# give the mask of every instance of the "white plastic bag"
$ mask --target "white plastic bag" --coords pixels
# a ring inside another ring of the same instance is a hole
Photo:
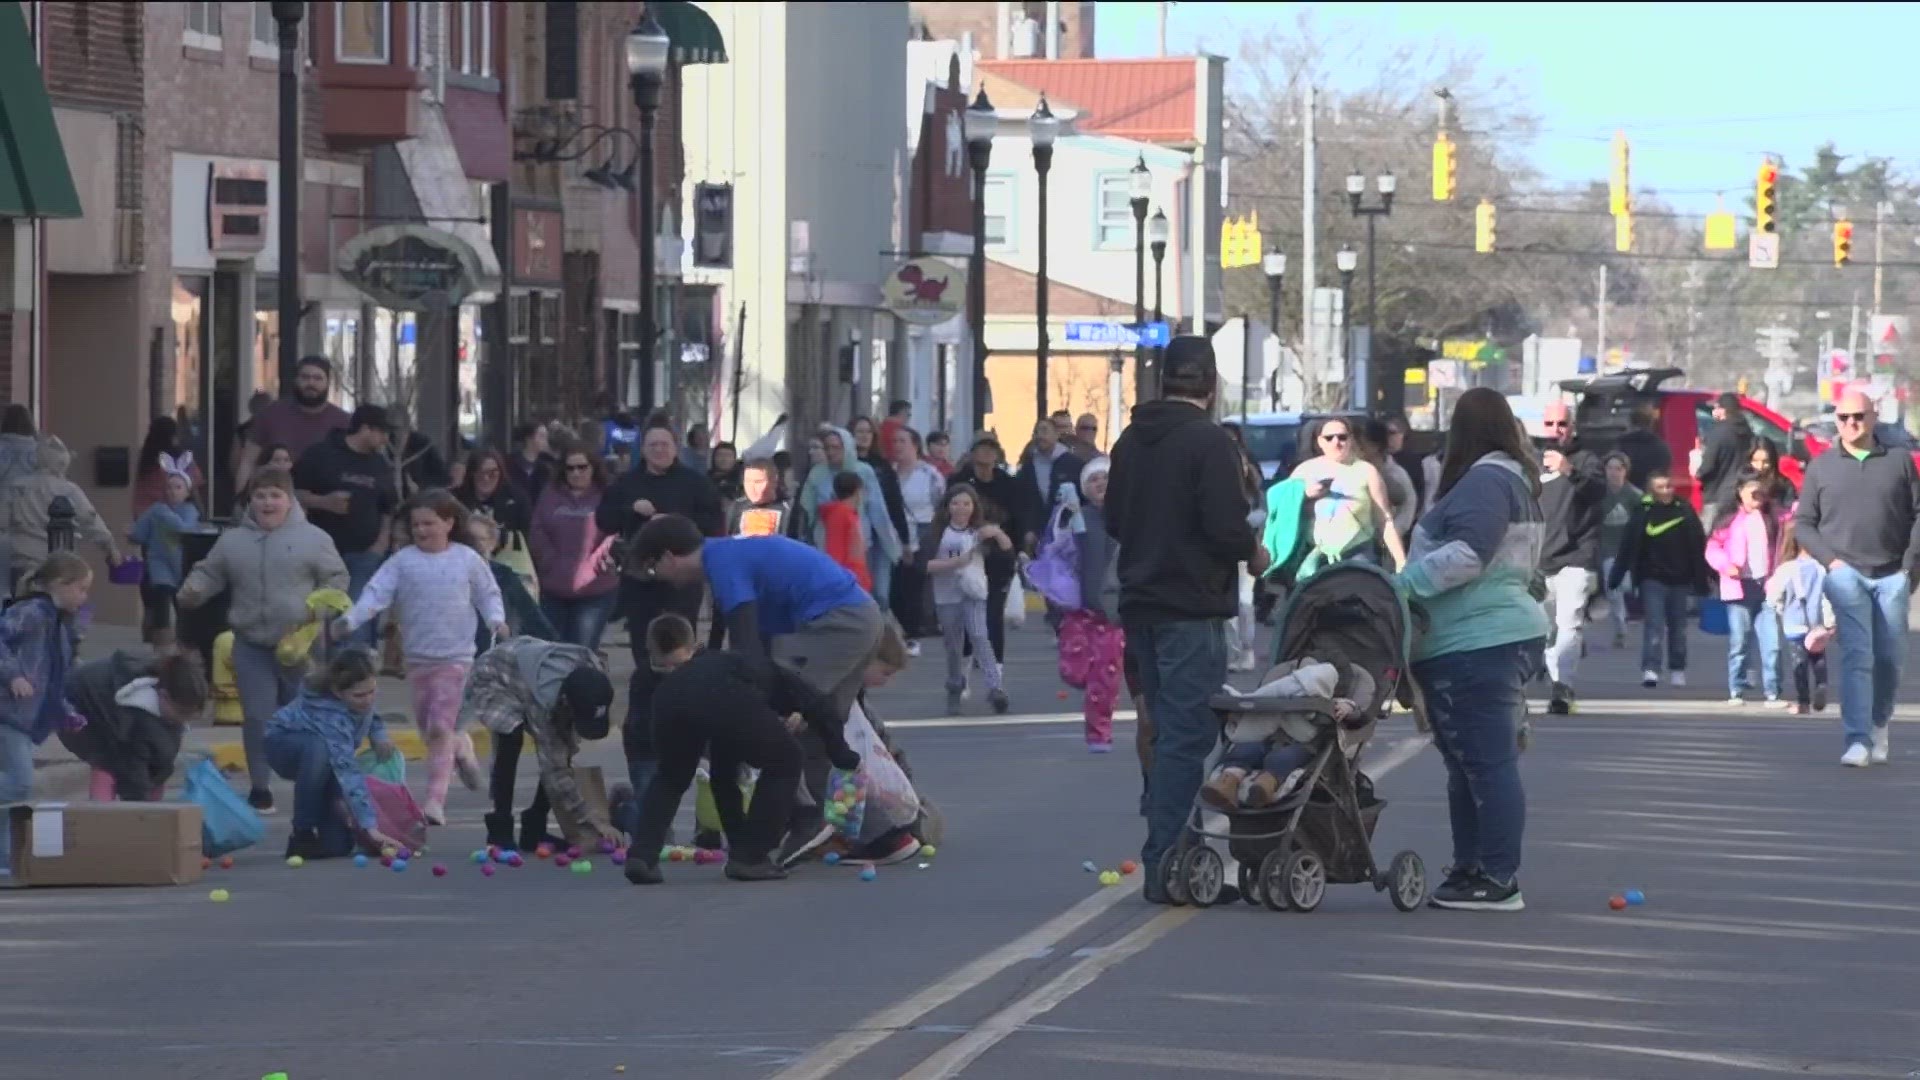
[[[847,743],[861,758],[861,765],[852,775],[833,769],[827,782],[828,817],[847,838],[858,843],[870,842],[891,831],[913,825],[920,815],[920,803],[912,784],[875,731],[858,702],[852,708],[844,730]]]
[[[1026,595],[1022,580],[1022,573],[1016,573],[1010,583],[1004,611],[1004,626],[1016,628],[1024,625],[1026,618]]]

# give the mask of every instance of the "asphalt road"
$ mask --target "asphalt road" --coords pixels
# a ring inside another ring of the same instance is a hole
[[[871,1078],[1281,1077],[1402,1080],[1907,1076],[1920,1069],[1912,956],[1920,926],[1920,874],[1913,859],[1920,790],[1901,775],[1920,766],[1904,737],[1886,769],[1841,771],[1837,718],[1796,719],[1712,704],[1717,656],[1700,645],[1694,691],[1642,694],[1618,654],[1598,649],[1588,664],[1582,713],[1540,722],[1524,766],[1531,800],[1523,914],[1398,913],[1370,888],[1335,887],[1315,914],[1149,908],[1128,884],[1102,890],[1080,863],[1114,866],[1138,850],[1138,771],[1129,754],[1087,755],[1075,720],[1049,715],[927,723],[939,706],[939,664],[924,662],[878,699],[948,817],[948,844],[922,868],[912,861],[861,884],[850,869],[810,866],[785,883],[743,886],[707,867],[671,866],[665,887],[635,889],[607,865],[582,878],[541,863],[484,880],[461,857],[481,840],[478,798],[458,796],[448,838],[404,874],[333,864],[287,869],[278,858],[285,832],[193,888],[0,892],[0,1036],[8,1079],[247,1080],[281,1070],[292,1080],[591,1078],[616,1074],[780,1080]],[[1417,849],[1435,877],[1448,855],[1441,766],[1403,718],[1393,719],[1369,751],[1387,807],[1378,847]],[[1010,683],[1018,715],[1061,711],[1043,630],[1018,635]],[[1644,889],[1646,906],[1610,912],[1610,892]],[[207,901],[216,884],[232,890],[230,904]]]

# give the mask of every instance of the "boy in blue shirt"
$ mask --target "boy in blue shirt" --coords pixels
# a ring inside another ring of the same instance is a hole
[[[682,589],[705,582],[711,588],[716,618],[725,619],[730,651],[792,668],[828,699],[834,714],[844,722],[864,686],[881,684],[902,665],[891,651],[876,664],[887,621],[874,599],[859,586],[852,574],[817,549],[781,536],[707,539],[689,518],[670,514],[653,517],[638,533],[628,554],[656,577]],[[820,815],[829,764],[818,738],[805,737],[804,779],[813,804],[799,812],[777,863],[788,864],[825,844],[833,834]]]

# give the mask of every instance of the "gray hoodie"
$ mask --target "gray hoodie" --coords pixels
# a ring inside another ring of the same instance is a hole
[[[283,636],[310,620],[306,599],[314,591],[325,588],[347,590],[350,575],[327,534],[309,522],[296,503],[281,527],[268,531],[255,524],[249,511],[238,525],[223,532],[207,557],[193,568],[179,592],[182,606],[192,608],[225,590],[230,594],[228,622],[238,640],[258,646],[276,646]]]
[[[10,548],[12,569],[23,577],[37,569],[47,558],[48,509],[54,497],[66,497],[74,511],[76,537],[99,544],[106,551],[117,551],[112,534],[84,491],[66,477],[72,454],[61,440],[50,435],[39,443],[34,454],[25,459],[35,464],[25,472],[14,475],[0,489],[0,515],[4,517]],[[0,436],[0,441],[27,438],[23,436]],[[0,469],[6,468],[6,462],[0,459]]]

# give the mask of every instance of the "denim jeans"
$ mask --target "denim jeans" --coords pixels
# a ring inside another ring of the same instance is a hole
[[[339,781],[334,773],[325,739],[316,733],[301,731],[276,731],[265,739],[266,755],[273,772],[294,785],[292,826],[295,831],[312,830],[319,834],[322,849],[330,854],[342,855],[352,851],[355,835],[336,804],[343,798]]]
[[[873,587],[872,594],[883,611],[891,608],[891,588],[894,568],[894,564],[877,544],[872,544],[867,553],[867,563]]]
[[[34,746],[30,736],[17,728],[0,724],[0,807],[11,803],[26,802],[30,800],[34,767],[33,756]],[[10,868],[10,823],[0,822],[0,872]]]
[[[1220,691],[1227,678],[1228,648],[1223,624],[1218,618],[1149,624],[1137,623],[1125,626],[1126,649],[1132,654],[1154,726],[1153,753],[1144,805],[1148,828],[1141,861],[1151,871],[1178,839],[1203,779],[1204,762],[1219,736],[1219,720],[1208,705],[1210,697]],[[1162,899],[1163,882],[1150,871],[1145,886],[1149,899]]]
[[[1644,671],[1660,672],[1663,645],[1667,672],[1684,672],[1687,664],[1688,601],[1690,593],[1688,589],[1654,580],[1641,581],[1639,587],[1644,613],[1641,664]]]
[[[1824,595],[1833,608],[1836,622],[1836,645],[1839,651],[1838,688],[1846,744],[1870,743],[1873,730],[1883,728],[1891,721],[1908,624],[1910,585],[1904,573],[1871,578],[1849,566],[1827,573]]]
[[[368,551],[341,555],[341,559],[349,574],[348,592],[350,599],[357,601],[368,583],[384,562],[386,556],[383,552]],[[380,620],[372,620],[353,632],[344,644],[371,649],[376,645]]]
[[[610,592],[602,596],[586,597],[563,597],[543,595],[540,601],[541,608],[562,642],[583,646],[591,650],[599,650],[604,629],[612,614],[617,600],[617,594]]]
[[[1519,773],[1518,730],[1525,706],[1522,684],[1529,667],[1528,653],[1539,647],[1539,642],[1522,642],[1433,657],[1412,665],[1413,676],[1425,694],[1433,740],[1447,771],[1449,810],[1453,841],[1452,867],[1457,870],[1479,869],[1501,883],[1512,881],[1520,865],[1527,802]]]
[[[1740,601],[1727,601],[1730,632],[1728,660],[1728,684],[1730,697],[1739,697],[1749,686],[1748,666],[1756,647],[1761,671],[1761,684],[1765,697],[1770,701],[1779,699],[1781,689],[1781,631],[1777,613],[1764,605],[1764,583],[1743,579],[1744,596]]]
[[[280,666],[273,647],[256,645],[236,640],[231,651],[236,687],[243,711],[243,742],[252,789],[267,790],[271,772],[263,737],[267,722],[278,709],[290,702],[298,692],[301,670]]]

